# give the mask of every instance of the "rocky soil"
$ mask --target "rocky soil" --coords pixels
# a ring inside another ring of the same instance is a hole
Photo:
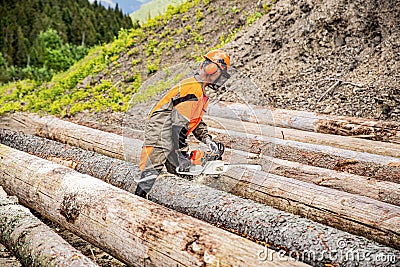
[[[282,108],[314,111],[322,113],[355,116],[398,121],[400,117],[400,0],[379,1],[367,0],[340,0],[314,1],[280,0],[272,11],[250,27],[239,33],[233,41],[224,47],[233,54],[236,67],[251,78],[262,91],[263,99],[251,96],[246,101]],[[233,100],[229,94],[222,99]]]
[[[218,91],[208,90],[211,102],[219,100],[248,103],[281,108],[312,111],[327,114],[354,116],[376,119],[400,121],[400,17],[400,0],[378,1],[345,0],[315,1],[280,0],[269,13],[250,26],[245,26],[232,41],[223,48],[231,53],[233,64],[233,75],[224,88]],[[134,117],[126,121],[126,114],[105,112],[99,113],[85,112],[74,116],[71,120],[96,124],[100,122],[104,125],[122,125],[142,129],[144,121],[139,119],[150,110],[154,100],[130,109]],[[149,79],[153,84],[164,77],[159,71]],[[172,64],[167,59],[163,59],[164,64]],[[268,1],[260,1],[261,6]],[[240,16],[237,22],[244,21]],[[241,0],[237,6],[242,7]]]

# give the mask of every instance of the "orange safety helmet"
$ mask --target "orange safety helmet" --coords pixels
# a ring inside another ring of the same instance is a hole
[[[221,73],[209,86],[214,89],[218,89],[220,87],[230,78],[230,74],[227,72],[230,67],[230,56],[224,51],[219,49],[217,50],[212,50],[203,56],[206,61],[200,64],[200,69],[204,71],[206,74],[211,75],[215,73],[220,69]]]
[[[207,59],[214,63],[218,65],[218,66],[221,70],[226,71],[230,68],[230,57],[228,53],[222,50],[218,49],[219,50],[212,50],[210,51],[202,57],[204,57],[207,61]]]

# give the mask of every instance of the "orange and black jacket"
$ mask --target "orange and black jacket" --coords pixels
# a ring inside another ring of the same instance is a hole
[[[203,142],[209,136],[206,124],[203,122],[202,118],[208,106],[208,98],[205,94],[203,84],[197,75],[191,78],[185,79],[168,91],[152,110],[149,115],[149,120],[146,126],[145,135],[145,146],[156,146],[168,149],[180,149],[186,146],[186,138],[191,132],[199,140]]]

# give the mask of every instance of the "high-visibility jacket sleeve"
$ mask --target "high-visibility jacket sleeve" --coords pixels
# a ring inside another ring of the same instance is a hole
[[[204,143],[207,138],[211,138],[211,134],[210,136],[208,132],[208,128],[207,126],[202,119],[201,121],[196,128],[192,132],[195,137],[200,141]]]

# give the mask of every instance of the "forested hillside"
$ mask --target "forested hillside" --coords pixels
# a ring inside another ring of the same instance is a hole
[[[163,68],[176,64],[195,60],[208,50],[223,46],[241,29],[246,25],[250,25],[264,14],[270,10],[272,4],[249,4],[247,0],[226,1],[192,0],[177,6],[170,6],[164,15],[157,16],[138,28],[120,31],[118,39],[108,44],[93,48],[85,58],[75,64],[67,71],[53,77],[51,81],[43,84],[30,80],[13,83],[0,87],[0,113],[19,111],[45,112],[67,117],[84,110],[99,111],[126,111],[132,95],[147,78]]]
[[[1,81],[18,78],[26,78],[20,72],[19,76],[17,70],[10,70],[10,68],[25,68],[26,66],[51,69],[46,59],[46,53],[45,48],[56,49],[60,57],[55,60],[62,60],[63,56],[75,59],[81,58],[85,53],[84,47],[90,47],[94,45],[109,42],[117,35],[120,28],[132,28],[132,21],[128,15],[124,15],[118,7],[112,8],[106,8],[95,1],[92,5],[88,0],[68,0],[64,1],[58,0],[53,1],[43,0],[24,0],[14,1],[2,0],[0,4],[0,47],[0,69],[2,69]],[[73,63],[72,61],[69,65],[56,71],[64,70]],[[4,72],[8,66],[8,78]],[[51,47],[44,47],[47,43]]]

